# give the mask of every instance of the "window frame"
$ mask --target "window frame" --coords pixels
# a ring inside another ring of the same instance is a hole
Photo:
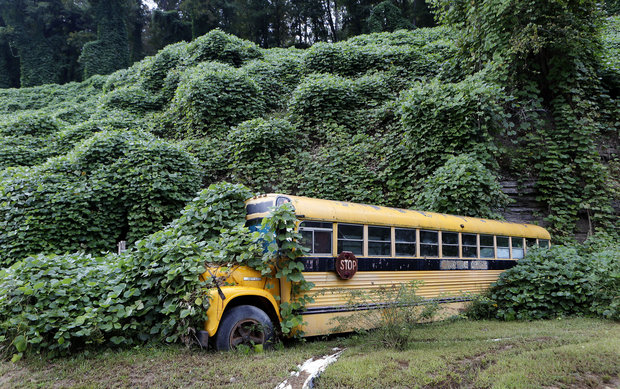
[[[479,234],[475,233],[460,233],[460,257],[462,258],[473,259],[478,259],[480,255],[480,253]],[[471,244],[465,245],[464,243],[463,236],[465,235],[469,235],[473,236],[475,241],[475,245],[469,245]],[[462,250],[466,247],[474,247],[475,249],[475,256],[471,256],[465,257],[464,254],[464,250]]]
[[[478,236],[478,257],[481,259],[490,259],[497,258],[496,243],[495,235],[489,234],[477,234]],[[491,257],[486,256],[482,257],[482,252],[483,248],[491,248],[493,249],[493,253]],[[486,245],[482,246],[482,238],[485,237],[491,237],[493,244],[492,246]]]
[[[420,258],[440,258],[441,252],[440,253],[441,247],[441,241],[440,239],[441,235],[439,230],[433,230],[421,229],[420,228],[418,237],[419,241],[419,248],[418,253]],[[437,235],[437,239],[436,243],[423,243],[421,238],[423,232],[429,232],[436,233]],[[432,256],[422,255],[422,247],[423,245],[430,246],[436,246],[437,248],[437,254],[436,256]]]
[[[345,250],[340,250],[339,245],[340,247],[340,241],[362,242],[361,253],[352,253],[355,255],[365,256],[367,252],[367,245],[366,247],[367,239],[367,225],[363,224],[349,223],[337,223],[336,244],[336,255]],[[339,235],[340,235],[340,230],[341,226],[351,226],[362,227],[362,239],[341,239]]]
[[[304,231],[308,232],[312,232],[312,244],[311,251],[307,254],[316,255],[323,255],[323,256],[327,255],[332,256],[333,254],[333,242],[334,230],[332,222],[326,222],[314,220],[302,220],[298,227],[298,231],[301,235]],[[329,231],[331,234],[329,241],[330,249],[331,251],[328,253],[323,253],[315,252],[314,249],[315,244],[314,233],[316,231],[324,232]],[[330,228],[324,227],[303,227],[304,222],[317,223],[321,223],[330,224],[331,226]]]
[[[372,257],[383,257],[387,256],[392,257],[394,252],[392,251],[393,245],[393,238],[392,233],[393,227],[388,226],[372,225],[365,225],[364,232],[365,232],[364,237],[364,246],[366,250],[367,256]],[[388,235],[389,241],[370,240],[370,228],[379,228],[386,229],[389,231]],[[389,254],[370,255],[370,242],[377,243],[389,243]]]
[[[441,231],[441,258],[449,258],[451,259],[460,258],[460,234],[459,232],[451,231]],[[455,247],[457,248],[457,251],[456,256],[446,256],[444,253],[444,246]],[[444,234],[446,233],[451,234],[455,234],[456,236],[456,243],[445,243],[444,240]]]
[[[400,258],[409,258],[413,257],[415,258],[419,257],[419,229],[415,228],[399,227],[393,227],[394,240],[393,243],[394,248],[393,251],[393,257]],[[404,230],[413,232],[414,241],[404,241],[398,242],[396,236],[396,229],[400,230]],[[414,255],[398,255],[396,247],[397,244],[405,244],[414,247]]]
[[[521,237],[515,237],[511,236],[510,239],[510,254],[512,259],[523,259],[525,255],[525,241],[524,243],[525,238]],[[515,258],[513,251],[516,248],[517,250],[520,249],[521,251],[521,256],[517,258],[516,256]],[[513,241],[516,240],[520,240],[521,242],[521,247],[515,247],[514,246]]]
[[[495,248],[496,258],[499,259],[512,259],[511,245],[511,241],[510,236],[502,235],[495,235]],[[505,238],[509,241],[507,246],[499,246],[498,239],[499,238]],[[500,248],[503,249],[508,249],[508,256],[506,257],[500,257],[499,252]]]

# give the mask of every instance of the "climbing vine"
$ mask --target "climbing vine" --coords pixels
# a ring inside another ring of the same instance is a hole
[[[303,324],[303,319],[301,312],[307,303],[313,302],[313,298],[309,294],[305,294],[315,285],[305,279],[302,273],[304,269],[304,263],[298,259],[307,254],[309,249],[301,245],[301,234],[295,231],[298,223],[292,203],[285,203],[273,209],[267,218],[263,219],[261,238],[264,242],[270,242],[264,255],[248,262],[248,265],[260,271],[264,276],[278,278],[281,282],[291,282],[291,292],[290,301],[280,301],[281,330],[284,335],[293,335],[299,337],[304,334],[299,330],[299,326]]]

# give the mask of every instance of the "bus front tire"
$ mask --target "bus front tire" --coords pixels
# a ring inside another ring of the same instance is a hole
[[[217,349],[225,351],[234,349],[241,345],[245,345],[251,347],[258,344],[262,344],[266,349],[270,346],[273,340],[274,332],[274,327],[268,315],[262,310],[254,306],[248,305],[241,305],[231,308],[224,316],[217,332],[215,341]]]

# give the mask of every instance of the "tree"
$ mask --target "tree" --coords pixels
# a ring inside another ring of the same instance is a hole
[[[10,46],[7,38],[10,33],[7,29],[1,17],[0,18],[0,88],[19,87],[19,68],[18,70],[19,63]]]
[[[167,11],[156,9],[152,11],[149,29],[150,35],[149,45],[152,46],[155,50],[160,49],[167,45],[181,41],[190,41],[192,37],[191,24],[182,18],[178,11],[174,10]]]
[[[3,35],[9,42],[10,47],[14,49],[19,57],[20,69],[20,86],[31,86],[49,83],[58,83],[62,81],[63,63],[61,59],[62,46],[63,42],[61,28],[64,7],[60,0],[45,1],[29,0],[0,0],[0,14],[7,27],[2,27]]]
[[[82,51],[79,61],[84,65],[84,79],[88,78],[93,75],[98,74],[108,74],[120,69],[127,67],[129,64],[129,46],[128,37],[125,19],[123,15],[123,0],[92,0],[90,1],[97,24],[97,40],[85,44]]]
[[[404,18],[400,9],[390,0],[386,0],[378,4],[371,9],[370,14],[367,20],[367,30],[370,32],[378,32],[387,31],[392,32],[398,29],[411,28],[411,23]]]

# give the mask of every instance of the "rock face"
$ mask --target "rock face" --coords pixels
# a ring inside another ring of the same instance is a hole
[[[549,224],[544,221],[544,218],[548,212],[544,203],[536,199],[539,193],[536,188],[536,180],[528,180],[520,183],[515,179],[507,179],[500,182],[503,192],[509,196],[514,201],[507,206],[504,212],[504,216],[507,221],[535,224],[545,227]],[[587,237],[590,231],[590,225],[587,213],[583,212],[579,214],[580,218],[577,222],[575,237],[578,241],[584,241]],[[616,215],[620,214],[620,203],[616,202],[612,206],[614,207]]]
[[[520,184],[517,180],[506,180],[500,182],[503,191],[514,201],[505,208],[504,215],[507,221],[529,223],[545,226],[544,217],[545,213],[545,205],[536,199],[538,192],[535,186],[536,180],[531,180],[525,181]]]

